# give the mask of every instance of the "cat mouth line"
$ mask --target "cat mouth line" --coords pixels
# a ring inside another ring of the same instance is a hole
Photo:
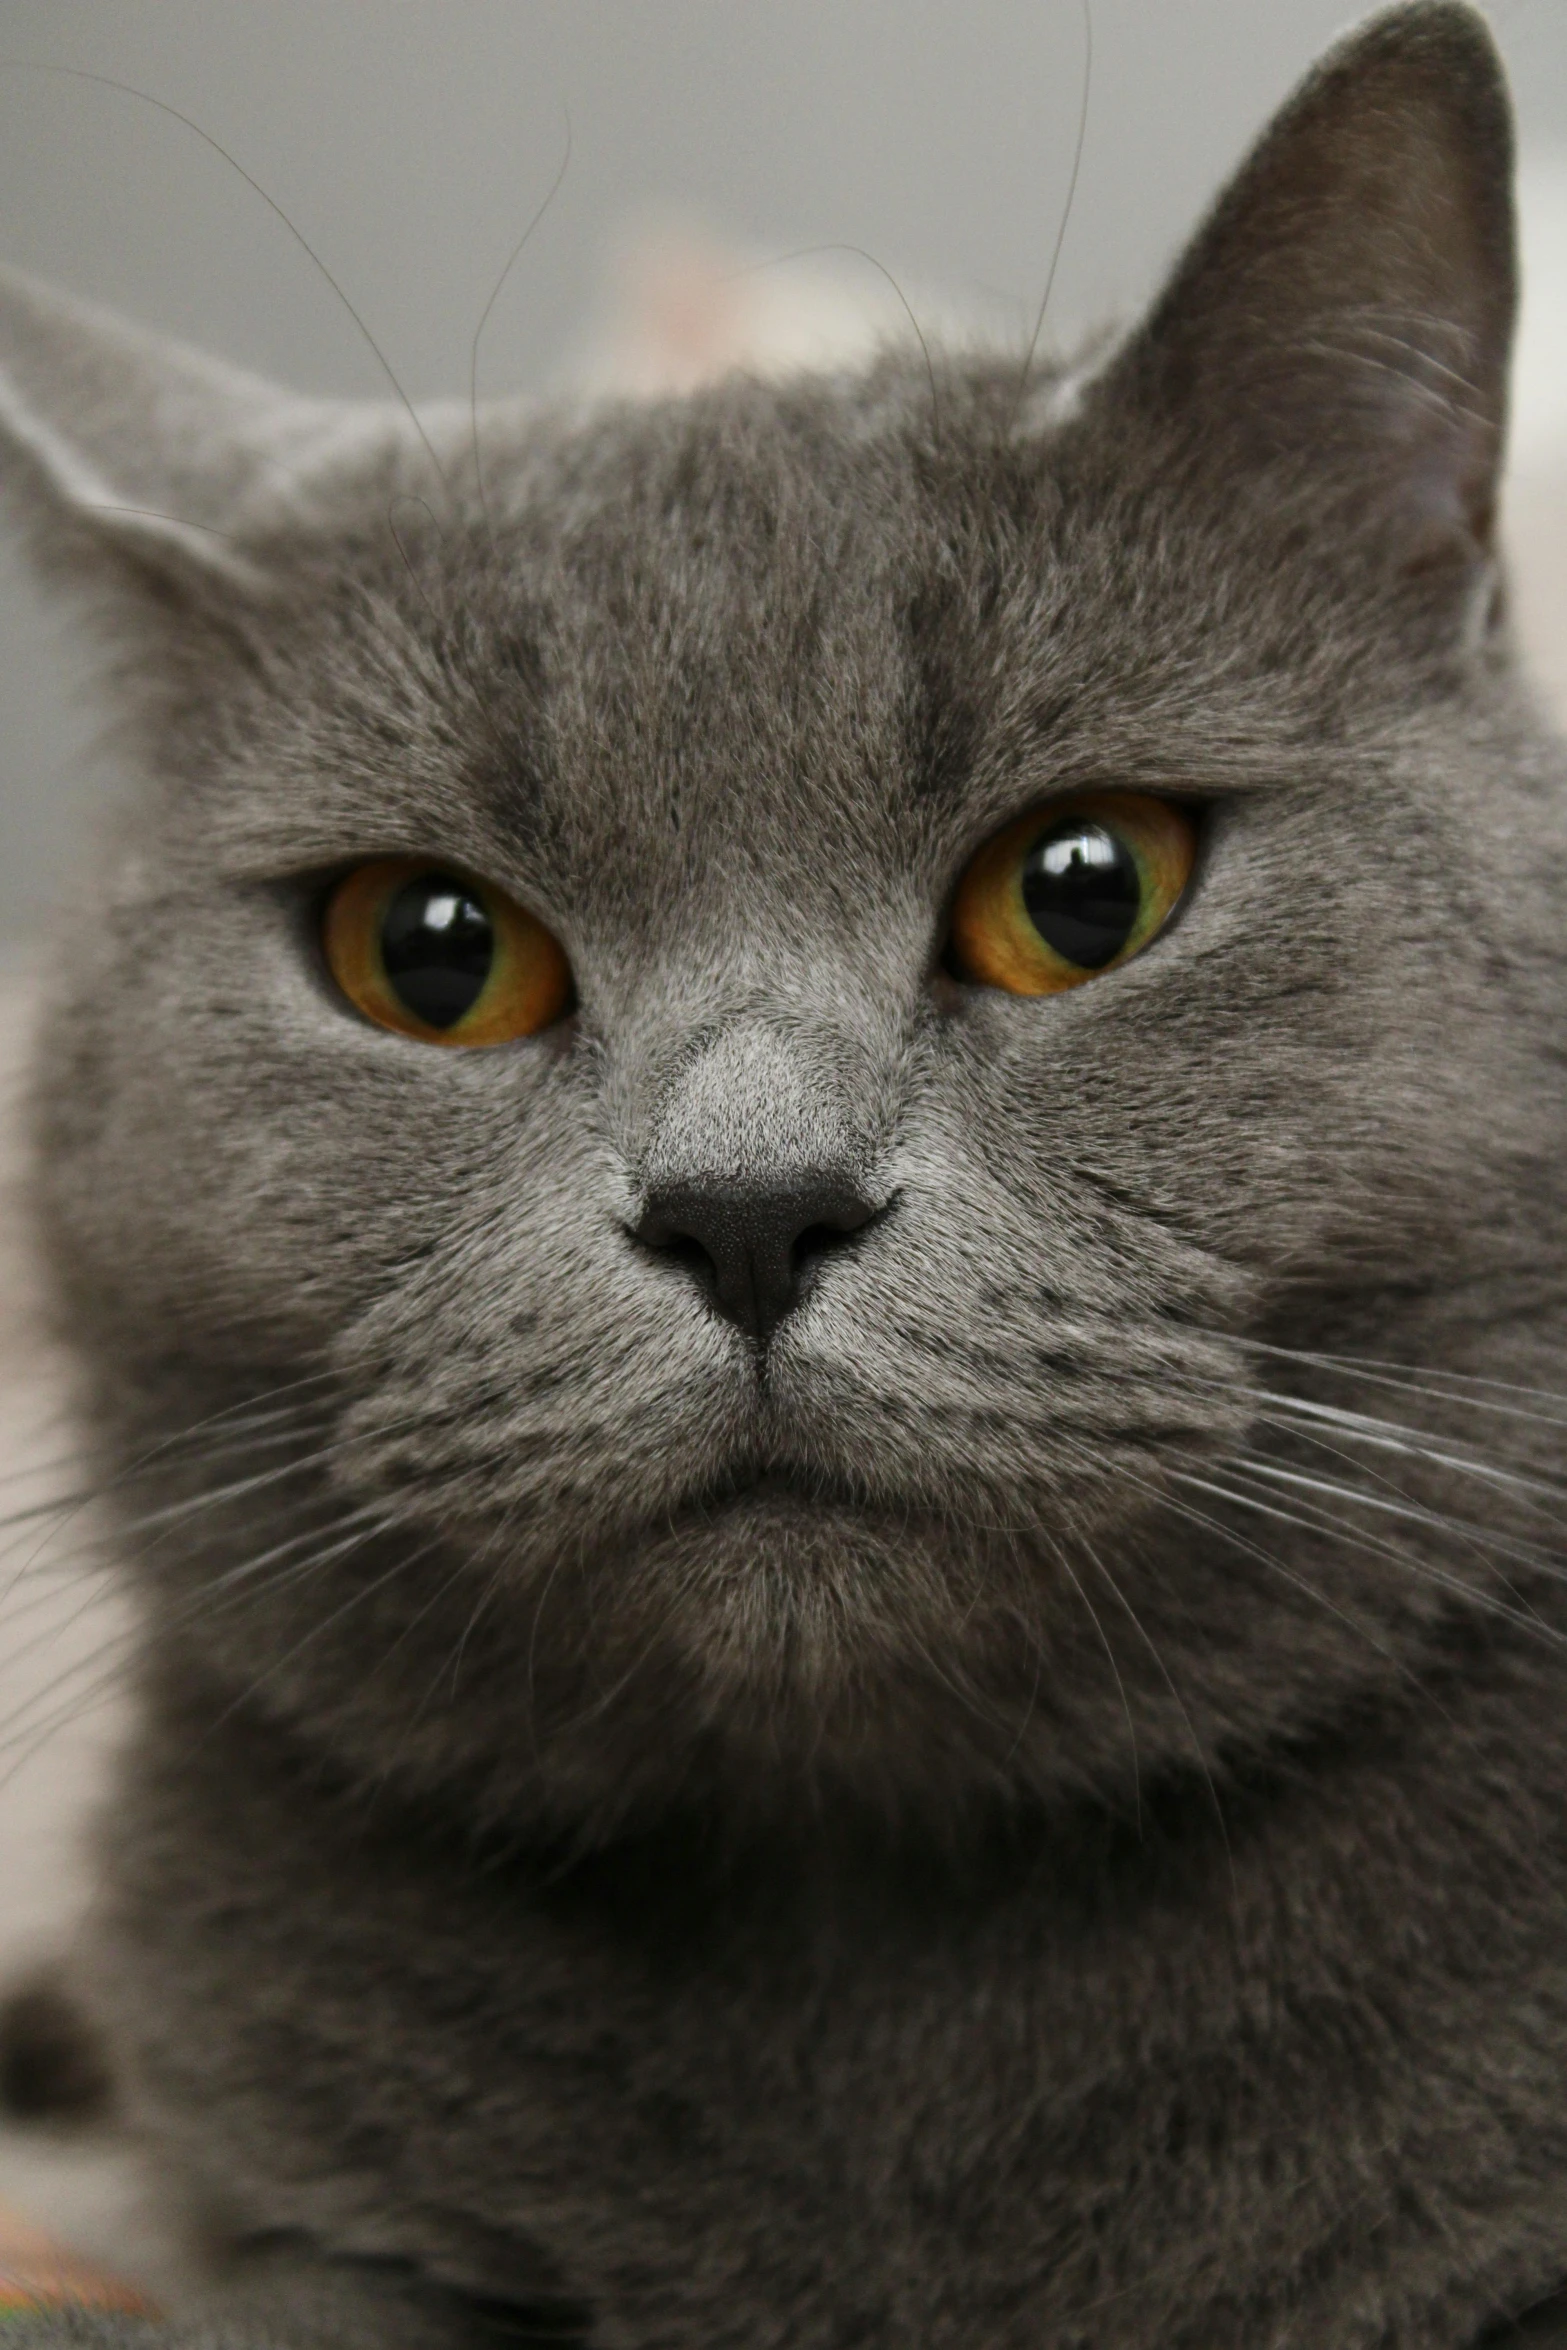
[[[774,1507],[804,1511],[872,1511],[876,1505],[847,1481],[830,1475],[775,1467],[742,1467],[697,1489],[678,1506],[675,1515],[682,1520],[715,1518],[743,1509]]]

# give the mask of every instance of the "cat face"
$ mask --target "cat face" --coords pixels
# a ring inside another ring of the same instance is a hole
[[[288,400],[10,282],[2,300],[12,472],[40,547],[107,611],[148,790],[62,970],[43,1058],[45,1196],[59,1280],[111,1449],[167,1448],[136,1480],[166,1511],[140,1562],[166,1645],[383,1770],[465,1784],[483,1805],[601,1829],[686,1792],[764,1806],[842,1791],[951,1811],[980,1789],[1106,1782],[1295,1734],[1436,1635],[1432,1586],[1231,1530],[1204,1491],[1258,1421],[1258,1342],[1308,1346],[1346,1331],[1395,1352],[1416,1300],[1485,1287],[1510,1263],[1555,1140],[1533,1073],[1559,823],[1497,633],[1489,542],[1512,296],[1505,103],[1477,20],[1439,6],[1396,13],[1328,62],[1260,147],[1142,330],[1093,375],[889,358],[861,378],[725,384],[675,403],[565,415],[343,412]],[[532,1010],[469,1043],[395,988],[460,908],[513,956],[546,955]],[[1011,921],[1028,971],[1057,951],[1034,917],[1057,836],[1079,920],[1085,857],[1119,858],[1127,918],[1037,993],[983,928]],[[277,1448],[247,1473],[243,1447],[271,1409]],[[1180,867],[1155,904],[1137,846]]]

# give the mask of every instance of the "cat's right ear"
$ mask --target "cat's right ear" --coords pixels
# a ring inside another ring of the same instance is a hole
[[[261,549],[270,522],[285,515],[316,460],[344,435],[346,421],[365,412],[300,398],[8,270],[0,270],[0,489],[45,572],[85,591],[108,619],[198,617],[209,626],[268,596],[269,585]]]

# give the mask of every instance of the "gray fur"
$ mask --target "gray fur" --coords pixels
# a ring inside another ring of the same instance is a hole
[[[913,363],[582,415],[327,413],[151,344],[12,279],[0,299],[10,477],[34,544],[89,602],[146,784],[123,856],[62,957],[39,1084],[40,1208],[90,1437],[121,1500],[124,1565],[146,1604],[139,1724],[106,1840],[99,1997],[135,2113],[213,2277],[186,2342],[479,2342],[497,2328],[630,2350],[895,2343],[968,2350],[1464,2350],[1567,2282],[1567,1615],[1553,1543],[1562,1359],[1564,765],[1512,667],[1491,540],[1513,298],[1507,107],[1488,36],[1466,8],[1423,4],[1383,17],[1319,69],[1226,196],[1151,317],[1070,404],[1011,360]],[[939,959],[955,879],[989,834],[1035,801],[1084,783],[1194,796],[1208,807],[1197,885],[1145,955],[1065,997],[1019,1000],[953,980]],[[444,1053],[369,1026],[337,1000],[314,940],[323,886],[358,857],[403,850],[455,859],[507,886],[563,939],[579,992],[569,1021],[515,1047]],[[660,1186],[793,1181],[825,1174],[877,1206],[760,1353],[634,1225]],[[1320,1354],[1403,1364],[1418,1382],[1370,1404]],[[1336,1467],[1363,1497],[1313,1517],[1286,1481]],[[1400,1414],[1396,1457],[1304,1410]]]

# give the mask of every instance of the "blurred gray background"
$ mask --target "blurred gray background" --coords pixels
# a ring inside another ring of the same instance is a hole
[[[863,247],[903,281],[991,311],[1022,338],[1038,302],[1066,195],[1086,57],[1082,0],[243,0],[0,0],[0,257],[312,391],[376,394],[386,385],[350,318],[275,212],[194,130],[132,95],[48,67],[124,81],[188,116],[266,189],[352,297],[411,397],[466,389],[471,334],[509,251],[558,169],[570,121],[571,167],[497,304],[481,355],[486,388],[534,390],[556,380],[605,297],[610,262],[636,220],[679,212],[761,254],[834,241]],[[1343,0],[1092,0],[1094,67],[1083,165],[1051,306],[1057,335],[1135,305],[1271,107],[1350,14]],[[0,959],[26,946],[57,900],[102,781],[84,756],[91,728],[66,638],[12,558],[0,553]],[[1491,15],[1513,74],[1546,265],[1567,241],[1567,9],[1562,0],[1493,0]],[[1567,258],[1542,364],[1567,356]]]

